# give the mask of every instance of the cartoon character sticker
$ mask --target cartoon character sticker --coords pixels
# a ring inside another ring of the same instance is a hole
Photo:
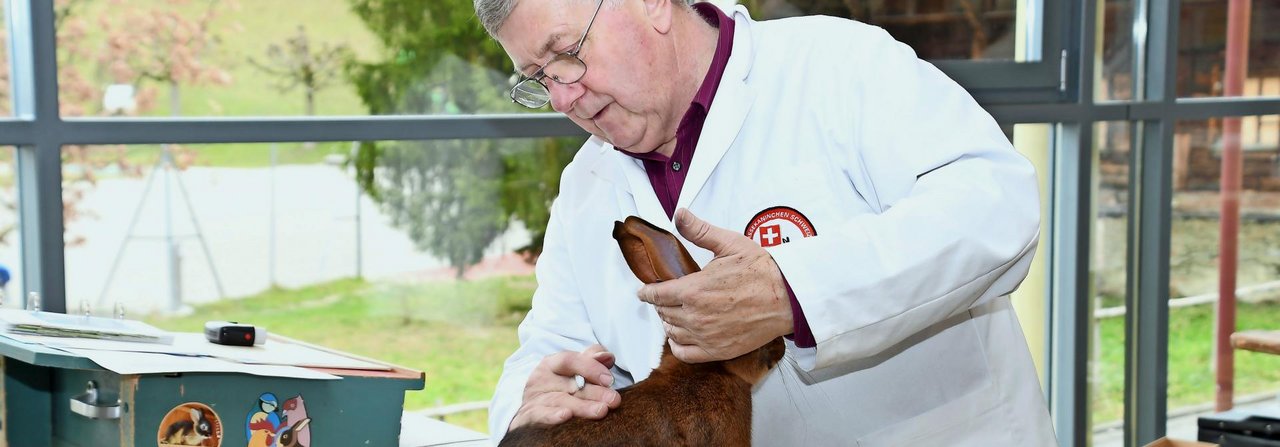
[[[306,413],[303,397],[299,395],[286,400],[282,406],[275,394],[267,392],[260,395],[248,413],[245,427],[248,447],[309,447],[311,439],[310,426],[311,420]]]
[[[209,406],[195,402],[180,404],[168,412],[162,420],[157,434],[159,447],[185,446],[220,447],[223,435],[222,423],[219,417]]]
[[[310,419],[307,415],[302,396],[299,395],[289,399],[284,403],[283,412],[286,420],[291,422],[291,431],[293,439],[296,439],[296,443],[287,443],[283,433],[277,443],[282,447],[307,446],[311,446],[311,435],[309,427]]]

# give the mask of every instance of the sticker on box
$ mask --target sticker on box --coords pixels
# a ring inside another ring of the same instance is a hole
[[[307,416],[303,398],[300,394],[286,400],[282,406],[275,394],[267,392],[260,395],[247,415],[245,428],[248,441],[247,447],[305,447],[310,446],[311,437],[310,428],[311,419]]]
[[[169,411],[161,421],[157,435],[159,447],[185,446],[220,447],[223,435],[221,419],[208,405],[196,402],[189,402],[177,406]]]

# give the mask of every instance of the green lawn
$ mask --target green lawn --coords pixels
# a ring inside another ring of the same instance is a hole
[[[1210,305],[1170,309],[1169,342],[1168,404],[1170,410],[1185,406],[1213,401],[1215,386],[1214,373],[1211,368],[1213,346],[1214,308]],[[1100,329],[1100,360],[1095,367],[1091,411],[1094,425],[1116,420],[1122,417],[1124,376],[1124,318],[1103,319]],[[1240,396],[1264,392],[1274,392],[1280,388],[1280,357],[1241,351],[1235,351],[1235,396]],[[1276,322],[1280,320],[1280,303],[1270,302],[1258,304],[1239,303],[1237,314],[1237,330],[1260,329],[1276,329]]]
[[[194,316],[179,318],[151,318],[147,321],[169,330],[200,331],[204,321],[226,319],[258,324],[280,334],[425,371],[427,389],[409,394],[406,407],[411,410],[448,404],[489,399],[506,356],[517,347],[515,327],[526,312],[535,283],[531,276],[488,279],[458,283],[448,282],[408,284],[371,283],[357,280],[344,280],[296,290],[271,290],[255,296],[198,307]],[[1213,400],[1214,389],[1210,361],[1213,310],[1211,306],[1172,309],[1170,341],[1169,409]],[[1123,318],[1103,319],[1100,329],[1100,359],[1093,385],[1092,417],[1095,424],[1121,417],[1123,377]],[[1280,357],[1238,352],[1236,362],[1236,393],[1242,395],[1280,389]],[[1240,304],[1239,329],[1274,328],[1274,321],[1280,321],[1280,303]],[[449,421],[485,432],[485,411],[457,416]]]

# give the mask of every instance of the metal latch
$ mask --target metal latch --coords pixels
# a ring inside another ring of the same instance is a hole
[[[70,408],[75,413],[90,419],[120,419],[122,412],[122,407],[121,402],[118,398],[112,405],[100,405],[98,401],[99,394],[97,384],[93,381],[89,381],[83,394],[77,395],[70,398]]]

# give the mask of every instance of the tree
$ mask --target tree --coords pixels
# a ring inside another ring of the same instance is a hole
[[[315,115],[315,97],[318,92],[342,80],[340,69],[346,61],[350,59],[352,53],[349,47],[343,44],[333,45],[326,43],[322,44],[313,52],[311,48],[311,42],[303,26],[299,25],[295,36],[287,39],[283,46],[279,44],[270,44],[266,50],[267,60],[262,62],[252,58],[248,59],[249,63],[259,70],[277,78],[274,87],[282,93],[287,93],[301,87],[305,97],[305,112],[308,116]]]
[[[515,221],[521,221],[534,236],[523,250],[534,257],[539,252],[547,221],[547,209],[558,191],[559,174],[579,144],[563,140],[493,140],[363,143],[354,161],[361,186],[380,203],[396,225],[406,228],[418,247],[448,260],[460,277],[465,268],[481,260],[484,250]],[[352,8],[387,49],[379,62],[352,62],[346,69],[358,93],[372,114],[465,114],[525,111],[509,101],[504,92],[510,88],[513,69],[503,50],[491,40],[475,18],[470,2],[427,0],[352,0]]]
[[[75,12],[87,4],[87,0],[56,0],[54,6],[57,47],[60,114],[64,116],[80,116],[97,106],[102,93],[96,84],[81,73],[93,52],[88,49],[88,26]],[[63,167],[63,210],[64,228],[68,228],[70,223],[86,217],[91,217],[93,213],[83,209],[80,204],[84,196],[97,185],[97,179],[94,169],[116,164],[125,173],[135,171],[125,159],[122,147],[98,147],[91,150],[87,146],[69,145],[62,148]],[[10,70],[8,57],[0,58],[0,112],[7,114],[12,112],[9,81]],[[9,243],[8,237],[13,234],[17,222],[6,222],[0,229],[0,245]],[[72,234],[68,230],[64,230],[65,245],[73,246],[84,242],[84,237]],[[14,197],[6,194],[0,197],[0,206],[17,213]],[[7,46],[6,33],[0,31],[0,46]]]
[[[11,108],[11,101],[9,97],[10,85],[10,79],[9,58],[7,52],[3,50],[8,48],[7,39],[7,31],[4,26],[0,26],[0,115],[8,115],[12,113]]]
[[[168,0],[166,8],[128,10],[115,23],[102,19],[99,24],[108,34],[106,51],[101,53],[99,63],[108,69],[113,82],[133,84],[141,92],[140,96],[147,99],[154,97],[154,90],[145,82],[149,81],[169,87],[170,111],[174,116],[180,114],[180,86],[207,83],[225,85],[231,82],[230,73],[210,63],[218,38],[212,24],[221,12],[220,7],[235,7],[234,3],[215,0],[203,0],[203,9],[190,18],[183,11],[184,7],[194,2],[188,0]],[[112,0],[122,5],[122,0]]]
[[[559,192],[561,171],[571,160],[582,143],[582,138],[569,137],[538,141],[529,151],[510,154],[505,158],[506,168],[503,184],[503,206],[515,220],[521,221],[531,234],[531,239],[527,245],[517,250],[526,256],[526,261],[533,262],[542,251],[544,238],[550,215],[550,205]]]
[[[189,18],[177,11],[189,0],[168,0],[167,10],[128,10],[116,17],[125,17],[122,21],[112,22],[108,16],[98,17],[97,27],[106,37],[106,45],[102,47],[91,46],[99,40],[90,38],[90,25],[80,13],[90,0],[55,0],[54,6],[57,52],[60,114],[65,117],[102,114],[102,84],[127,83],[139,87],[137,113],[145,112],[154,105],[155,88],[140,84],[149,79],[169,84],[173,95],[171,104],[177,104],[177,84],[194,82],[230,82],[226,72],[205,62],[217,39],[210,25],[221,7],[235,7],[227,2],[208,1],[207,6],[196,18]],[[94,214],[78,206],[86,194],[97,186],[97,170],[113,165],[127,175],[141,175],[141,167],[127,161],[125,146],[93,146],[69,145],[62,148],[63,170],[63,213],[66,245],[71,246],[84,242],[84,237],[70,234],[70,223]],[[10,113],[8,57],[0,59],[0,113]],[[6,244],[14,229],[14,222],[0,226],[0,244]],[[12,197],[0,195],[0,207],[16,210]],[[191,160],[190,153],[179,152],[179,167]],[[123,0],[111,0],[118,9],[128,6]],[[6,46],[6,33],[0,31],[0,46]],[[85,72],[98,74],[86,77]]]

